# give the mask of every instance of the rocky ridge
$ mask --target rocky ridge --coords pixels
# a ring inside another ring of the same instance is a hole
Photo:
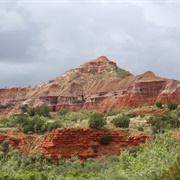
[[[87,109],[94,109],[103,112],[122,108],[126,106],[134,107],[141,106],[145,104],[152,105],[157,101],[167,102],[170,101],[175,101],[180,104],[180,82],[177,80],[168,79],[159,77],[152,72],[148,71],[138,76],[133,75],[127,71],[118,67],[115,62],[108,60],[105,55],[84,64],[77,68],[71,70],[45,84],[29,88],[6,88],[0,89],[0,115],[12,114],[21,111],[21,106],[26,104],[30,106],[35,106],[43,104],[46,104],[50,107],[51,111],[58,111],[62,109],[67,109],[73,111],[77,111]]]

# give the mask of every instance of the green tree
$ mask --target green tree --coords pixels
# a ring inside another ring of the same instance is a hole
[[[157,100],[156,105],[157,107],[162,109],[162,102],[158,101]]]
[[[33,117],[28,120],[27,124],[23,124],[23,132],[26,133],[30,133],[28,132],[35,133],[39,133],[44,131],[44,127],[43,127],[45,123],[45,122],[44,118],[38,115],[37,115]]]
[[[59,116],[63,116],[69,112],[67,109],[63,109],[65,110],[61,110],[57,112],[58,117]]]
[[[113,119],[112,122],[116,127],[127,128],[129,127],[130,120],[129,116],[123,115],[121,116],[119,116]]]
[[[171,115],[156,115],[154,116],[149,118],[148,123],[150,123],[152,125],[152,129],[153,133],[161,133],[166,131],[164,130],[172,129],[180,127],[180,122],[179,118],[175,117]]]
[[[50,116],[49,112],[50,114],[50,111],[48,106],[44,104],[45,105],[39,106],[38,106],[34,109],[36,109],[36,114],[38,114],[40,116],[49,117]]]
[[[31,117],[35,115],[36,114],[36,110],[33,106],[32,108],[28,109],[27,113],[28,113],[30,117],[31,115]]]
[[[174,110],[178,107],[178,103],[174,102],[170,102],[167,104],[168,108],[168,109],[173,110]]]
[[[33,116],[37,115],[47,117],[51,116],[50,115],[50,111],[48,106],[44,104],[45,105],[33,107],[27,110],[27,113],[30,114],[28,115],[32,117]]]
[[[48,123],[46,127],[48,132],[50,132],[55,129],[59,128],[63,126],[59,121],[56,121]]]
[[[96,112],[91,115],[88,124],[89,122],[89,127],[92,128],[102,128],[105,124],[106,126],[106,120],[104,118],[103,114],[101,113]]]
[[[111,139],[111,135],[110,134],[106,134],[104,135],[100,138],[99,142],[104,145],[108,145],[110,143]]]
[[[131,152],[123,151],[119,157],[119,173],[121,177],[118,179],[136,180],[140,180],[149,179],[147,180],[163,179],[165,179],[160,177],[166,172],[172,171],[171,170],[172,165],[176,162],[179,155],[180,148],[180,144],[178,140],[169,132],[166,133],[157,135],[155,140],[153,142],[148,140],[145,144],[141,145],[140,149],[135,149]],[[168,179],[176,180],[176,178],[170,178]]]

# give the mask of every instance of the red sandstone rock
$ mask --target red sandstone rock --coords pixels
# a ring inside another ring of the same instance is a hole
[[[38,144],[42,143],[43,139],[43,137],[41,136],[35,135],[37,136],[31,136],[33,135],[29,136],[22,134],[24,133],[12,131],[9,131],[5,133],[0,133],[0,144],[4,141],[8,141],[13,148],[17,149],[21,152],[25,152],[29,154],[29,153],[33,151],[37,151],[38,149]]]
[[[78,68],[69,71],[53,80],[52,80],[45,84],[30,88],[8,88],[0,89],[0,115],[10,114],[20,112],[22,104],[27,104],[30,106],[40,105],[45,103],[50,107],[51,111],[56,111],[64,109],[68,109],[72,111],[77,111],[85,109],[95,109],[102,112],[109,111],[115,108],[118,109],[128,106],[134,107],[141,106],[145,104],[154,105],[156,101],[168,102],[173,100],[180,104],[180,82],[176,80],[167,79],[156,76],[152,71],[148,71],[143,74],[136,77],[124,70],[118,68],[116,64],[105,57],[101,56],[82,65]]]
[[[109,130],[105,129],[58,129],[56,130],[55,130],[47,136],[43,143],[41,144],[40,148],[42,148],[46,155],[49,156],[54,157],[52,158],[57,159],[59,157],[65,158],[69,158],[74,155],[78,155],[80,159],[85,159],[89,157],[91,157],[95,158],[100,156],[111,155],[119,155],[121,151],[140,144],[145,142],[149,137],[146,135],[142,133],[138,133],[134,134],[130,131],[128,130],[119,130],[111,132]],[[111,139],[110,144],[106,146],[99,143],[100,138],[105,134],[109,134],[111,135]],[[92,147],[94,143],[97,143],[97,152],[94,152],[93,147]]]
[[[59,129],[52,131],[44,140],[43,136],[37,135],[24,135],[23,133],[10,131],[6,133],[0,133],[0,144],[5,140],[10,142],[10,145],[14,148],[19,149],[20,152],[25,152],[29,154],[32,152],[38,151],[44,152],[46,156],[49,156],[55,159],[59,157],[65,158],[69,158],[74,155],[78,155],[80,159],[85,159],[89,157],[93,157],[94,158],[107,155],[119,155],[120,152],[133,146],[137,146],[140,144],[145,142],[149,137],[142,133],[134,133],[128,130],[118,130],[110,132],[109,130],[105,129],[76,129],[70,128],[72,129]],[[99,143],[100,138],[106,134],[110,134],[111,138],[110,145],[106,146]],[[97,142],[97,152],[94,152],[92,145]]]

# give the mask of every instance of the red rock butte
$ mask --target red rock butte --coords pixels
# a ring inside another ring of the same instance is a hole
[[[63,109],[67,109],[72,111],[76,111],[88,109],[92,109],[103,112],[110,111],[113,109],[120,109],[126,106],[135,107],[141,106],[145,104],[150,105],[154,105],[156,101],[168,102],[173,101],[180,103],[180,81],[159,77],[152,72],[148,71],[138,76],[134,76],[129,72],[117,66],[115,62],[108,60],[105,55],[84,64],[77,68],[68,71],[62,75],[44,84],[29,88],[6,88],[0,89],[0,115],[10,114],[20,112],[23,105],[35,106],[39,105],[46,104],[50,107],[51,111],[58,111]]]

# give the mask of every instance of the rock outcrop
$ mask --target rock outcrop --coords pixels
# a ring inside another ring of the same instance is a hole
[[[77,156],[81,159],[85,159],[89,157],[93,157],[94,158],[102,156],[111,155],[119,155],[122,150],[128,149],[131,147],[140,145],[140,144],[145,142],[145,141],[150,138],[146,135],[142,133],[136,133],[136,134],[128,130],[118,130],[110,132],[109,130],[105,129],[88,129],[90,128],[82,129],[75,129],[71,128],[73,129],[58,129],[49,134],[41,145],[40,147],[41,147],[47,156],[50,156],[56,159],[59,157],[65,158],[69,158],[74,155],[79,155]],[[103,145],[99,142],[103,135],[110,135],[111,139],[109,145]]]
[[[75,155],[78,155],[80,159],[84,160],[89,157],[95,158],[97,157],[109,155],[119,155],[121,151],[128,149],[134,146],[137,146],[146,141],[149,137],[143,133],[137,133],[127,130],[118,130],[110,132],[109,130],[105,129],[77,129],[73,128],[69,129],[61,129],[61,128],[53,131],[45,137],[41,135],[33,135],[29,136],[19,132],[20,133],[11,131],[6,133],[0,133],[0,145],[4,141],[8,141],[13,148],[18,149],[22,152],[29,154],[32,152],[41,152],[48,156],[53,157],[51,158],[56,159],[60,157],[65,158],[70,158]],[[103,135],[110,135],[111,139],[109,145],[102,145],[99,141]]]
[[[44,84],[30,88],[6,88],[0,89],[0,115],[4,115],[18,112],[21,110],[21,106],[26,104],[30,106],[37,106],[45,103],[50,107],[51,111],[58,111],[64,109],[68,109],[72,111],[77,111],[85,109],[93,109],[104,112],[114,109],[119,109],[128,106],[134,107],[141,106],[145,104],[152,105],[157,101],[167,102],[170,101],[175,101],[180,104],[180,81],[158,77],[152,71],[148,71],[138,76],[135,76],[128,72],[120,68],[113,62],[109,60],[104,56],[102,56],[84,64],[77,68],[69,71],[45,84]]]
[[[34,135],[29,136],[24,134],[21,132],[11,131],[7,131],[9,132],[1,133],[0,134],[0,144],[4,141],[8,141],[10,146],[11,146],[16,149],[17,149],[21,152],[29,154],[29,153],[38,151],[39,153],[39,149],[38,145],[42,143],[44,138],[40,135],[32,136]]]

